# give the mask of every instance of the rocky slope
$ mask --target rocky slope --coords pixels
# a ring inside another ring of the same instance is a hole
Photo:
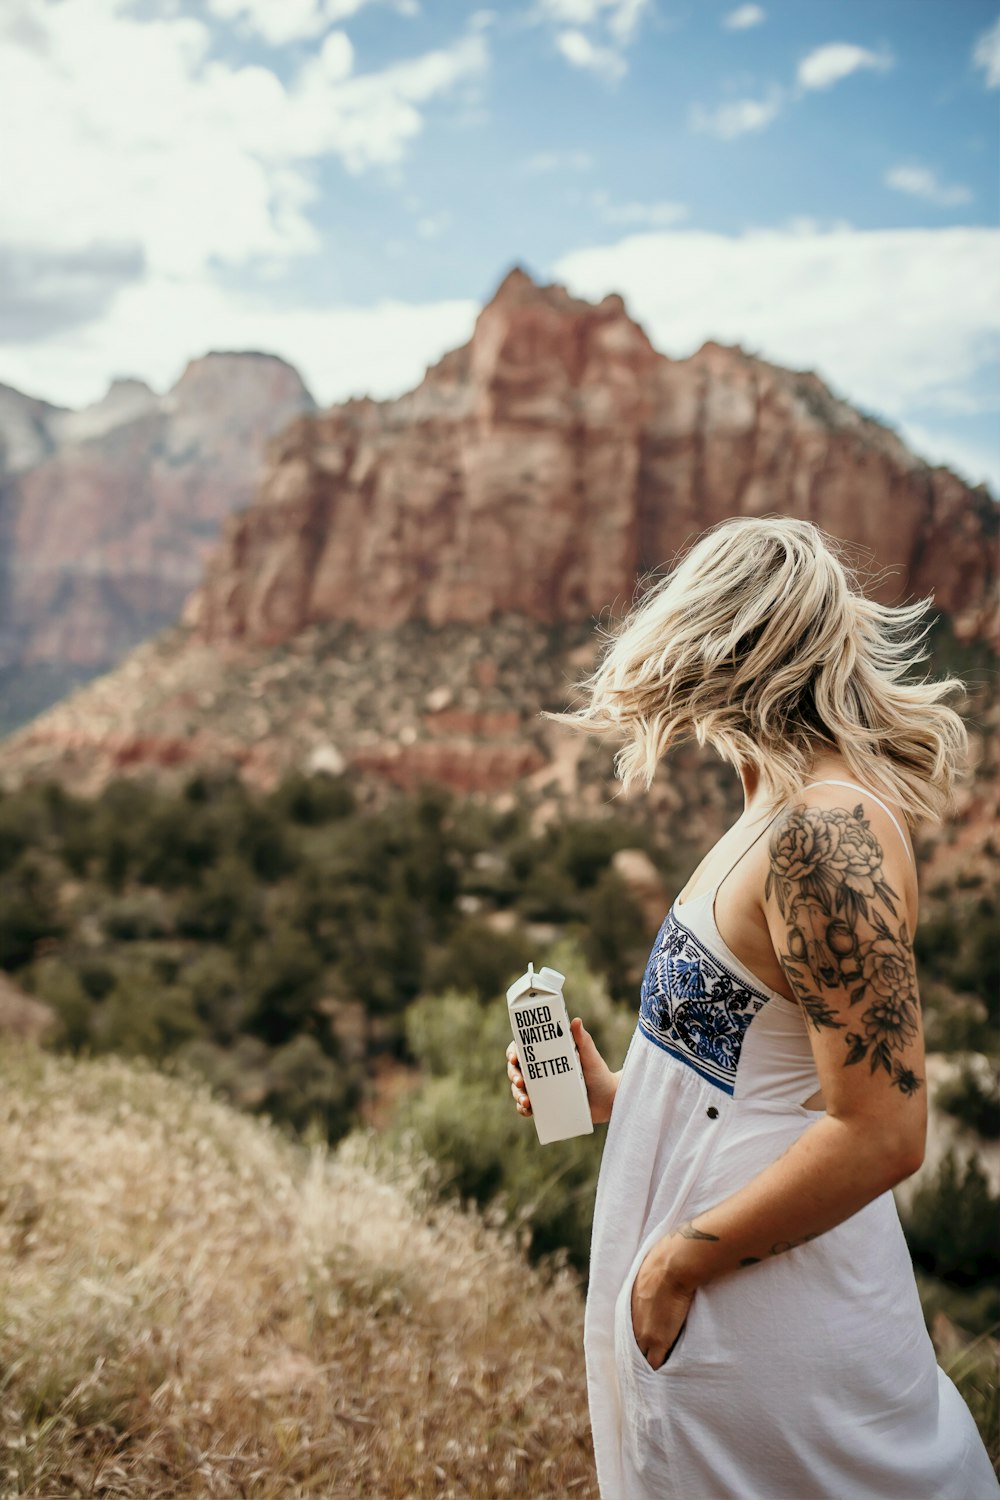
[[[61,410],[6,388],[0,389],[0,724],[14,725],[78,682],[114,665],[137,643],[174,619],[201,572],[226,516],[250,502],[260,478],[267,440],[314,403],[294,370],[280,359],[256,354],[211,354],[191,362],[172,390],[159,397],[139,380],[114,381],[104,400],[80,412]]]

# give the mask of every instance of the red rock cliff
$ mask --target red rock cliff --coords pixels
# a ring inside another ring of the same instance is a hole
[[[499,611],[516,611],[542,622],[572,621],[629,604],[638,574],[665,565],[684,542],[726,515],[776,512],[806,518],[869,550],[877,567],[893,569],[879,591],[887,601],[932,591],[964,635],[981,631],[993,580],[997,508],[986,493],[915,457],[891,430],[859,414],[811,373],[787,371],[736,349],[708,343],[686,361],[657,353],[616,295],[594,306],[514,269],[479,316],[470,343],[445,356],[414,391],[394,401],[357,400],[294,423],[271,449],[272,465],[253,508],[231,521],[185,616],[204,640],[275,644],[313,623],[337,619],[388,628],[407,620],[483,622]]]

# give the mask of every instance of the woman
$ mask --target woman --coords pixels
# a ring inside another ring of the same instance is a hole
[[[931,601],[891,610],[864,597],[830,539],[805,521],[736,518],[711,529],[626,617],[585,686],[590,700],[577,713],[547,717],[625,739],[614,764],[625,790],[639,777],[649,786],[663,751],[683,737],[711,746],[741,774],[745,811],[700,864],[662,922],[642,980],[638,1023],[620,1073],[612,1075],[579,1018],[573,1020],[594,1120],[610,1122],[596,1195],[584,1343],[597,1474],[603,1500],[984,1500],[1000,1489],[967,1406],[935,1361],[891,1190],[922,1163],[927,1110],[919,1000],[913,958],[918,889],[908,827],[945,809],[967,744],[961,720],[943,701],[960,683],[903,680],[923,632],[913,630]],[[531,1113],[512,1043],[507,1068],[519,1112]]]

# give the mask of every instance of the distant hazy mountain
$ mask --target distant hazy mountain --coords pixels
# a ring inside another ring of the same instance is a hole
[[[196,582],[226,517],[251,502],[260,478],[266,442],[295,416],[315,406],[297,373],[280,358],[254,353],[213,353],[190,363],[175,387],[160,397],[139,380],[115,380],[103,400],[80,411],[66,410],[0,385],[0,729],[10,729],[60,697],[71,687],[114,665],[134,646],[173,619]]]

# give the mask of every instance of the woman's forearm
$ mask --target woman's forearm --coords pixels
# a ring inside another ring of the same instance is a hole
[[[915,1170],[920,1163],[912,1142],[889,1140],[872,1122],[824,1116],[798,1137],[785,1153],[730,1197],[672,1229],[650,1251],[666,1284],[691,1294],[711,1279],[792,1249],[836,1226]]]

